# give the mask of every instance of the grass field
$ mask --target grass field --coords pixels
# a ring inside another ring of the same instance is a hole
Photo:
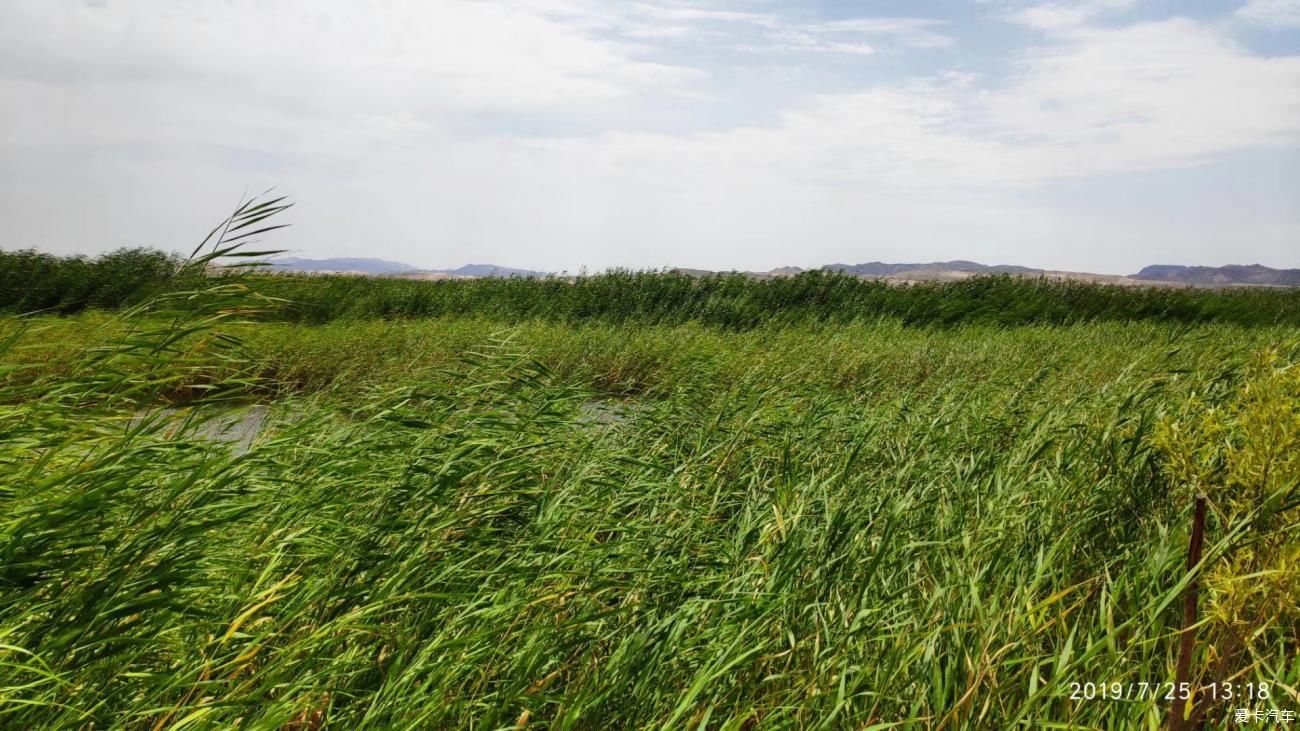
[[[1275,405],[1292,420],[1277,449],[1297,448],[1294,331],[1115,323],[1051,328],[908,328],[896,322],[726,332],[698,325],[655,327],[448,319],[304,326],[182,321],[94,314],[29,322],[5,350],[0,553],[0,724],[12,727],[718,727],[1004,727],[1054,721],[1088,729],[1161,725],[1165,700],[1071,700],[1072,683],[1172,681],[1192,489],[1169,450],[1250,449],[1251,439],[1182,443],[1211,409],[1230,427],[1251,417],[1250,388],[1290,388]],[[1277,499],[1268,520],[1225,499],[1210,528],[1211,558],[1224,580],[1206,588],[1197,663],[1199,681],[1270,682],[1275,708],[1296,707],[1295,568],[1295,523],[1295,452],[1277,451],[1275,474],[1254,486]],[[278,405],[247,453],[204,436],[200,422],[259,399]],[[1233,607],[1232,572],[1275,572],[1249,584],[1265,594]],[[151,349],[177,327],[188,332],[177,349]],[[243,337],[238,351],[221,347],[216,331]],[[1222,469],[1223,491],[1246,490]],[[181,399],[179,411],[149,407]]]
[[[268,321],[243,285],[221,282],[132,311],[4,320],[0,335],[0,728],[915,728],[1161,728],[1167,717],[1186,589],[1194,576],[1201,586],[1191,679],[1197,689],[1190,711],[1215,726],[1237,708],[1300,710],[1300,332],[1291,327],[1106,321],[1059,326],[917,326],[897,317],[725,327],[704,323],[461,316],[405,319],[342,318],[318,325]],[[1185,567],[1194,494],[1210,502],[1204,563],[1190,574]],[[254,438],[236,445],[214,435],[214,426],[253,413]]]
[[[279,302],[279,306],[260,309],[259,320],[315,324],[353,320],[475,317],[514,321],[669,325],[695,323],[736,331],[767,325],[811,325],[889,319],[912,325],[983,325],[1070,324],[1106,321],[1193,324],[1282,325],[1300,328],[1300,288],[1252,287],[1205,288],[1101,285],[1067,280],[1000,275],[974,277],[957,282],[899,284],[819,271],[762,280],[735,273],[697,277],[662,271],[614,271],[574,277],[521,278],[430,281],[339,275],[273,275],[252,266],[221,267],[224,282],[243,285]],[[140,304],[164,293],[204,288],[209,279],[203,267],[185,267],[174,257],[157,250],[124,249],[91,260],[26,251],[0,252],[0,312],[74,315],[90,308],[111,309]]]

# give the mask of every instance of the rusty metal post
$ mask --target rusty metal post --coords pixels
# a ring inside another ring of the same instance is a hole
[[[1196,690],[1192,688],[1186,701],[1177,697],[1181,688],[1189,682],[1190,669],[1195,643],[1195,626],[1197,619],[1197,605],[1198,577],[1193,576],[1185,590],[1183,625],[1180,634],[1180,645],[1175,674],[1175,698],[1170,708],[1169,727],[1171,731],[1184,731],[1193,727],[1193,720],[1184,716],[1194,712]],[[1192,572],[1201,561],[1204,538],[1206,499],[1205,494],[1198,494],[1195,499],[1194,521],[1188,549],[1187,571]]]

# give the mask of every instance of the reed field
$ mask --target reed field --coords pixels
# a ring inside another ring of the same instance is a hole
[[[730,272],[701,277],[666,271],[612,271],[594,275],[428,281],[381,277],[276,274],[249,265],[221,269],[221,281],[245,286],[279,303],[255,313],[257,320],[320,324],[341,320],[414,319],[475,316],[513,321],[536,320],[573,323],[702,324],[735,331],[771,324],[845,323],[886,318],[911,325],[988,325],[1067,324],[1106,321],[1300,326],[1300,289],[1265,287],[1194,288],[1105,285],[1066,280],[995,275],[942,283],[916,283],[906,286],[817,270],[793,276],[757,279]],[[138,305],[169,292],[203,289],[212,277],[200,267],[182,267],[180,260],[153,249],[122,249],[93,259],[57,256],[33,251],[0,252],[0,312],[65,314]]]
[[[584,281],[399,283],[354,278],[206,277],[190,271],[118,302],[7,318],[0,327],[0,728],[166,729],[559,728],[1158,729],[1169,721],[1188,587],[1198,587],[1189,698],[1174,710],[1216,729],[1238,709],[1300,711],[1300,326],[1294,293],[1135,290],[997,279],[906,289],[819,275],[775,283],[623,273]],[[1208,500],[1203,560],[1189,572],[1187,557],[1195,495]],[[403,312],[366,310],[383,287],[428,301]],[[1020,310],[989,304],[1023,293]],[[270,209],[243,208],[235,225]]]

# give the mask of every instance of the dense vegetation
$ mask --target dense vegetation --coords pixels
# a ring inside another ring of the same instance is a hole
[[[1078,322],[1144,320],[1166,322],[1300,325],[1300,289],[1237,288],[1216,290],[1183,288],[1131,287],[1009,276],[979,276],[959,282],[900,285],[823,272],[808,272],[794,277],[757,280],[737,274],[695,277],[669,272],[615,272],[575,278],[425,281],[367,277],[271,275],[244,268],[223,277],[288,303],[265,313],[264,318],[316,324],[342,319],[409,318],[468,315],[513,320],[546,319],[553,321],[676,324],[691,321],[738,330],[769,324],[799,324],[894,318],[908,324],[1065,324]],[[89,307],[108,308],[137,304],[161,292],[201,287],[193,275],[180,275],[177,261],[157,252],[126,250],[94,259],[62,258],[30,252],[0,253],[0,308],[17,314],[42,310],[69,314]]]
[[[1297,709],[1300,699],[1300,332],[1289,326],[1101,322],[1045,327],[912,328],[898,318],[836,322],[745,321],[742,333],[699,322],[659,323],[606,314],[575,322],[483,306],[474,317],[293,323],[239,280],[210,280],[122,313],[10,319],[0,329],[0,728],[1016,728],[1159,728],[1170,709],[1163,692],[1141,696],[1127,684],[1173,682],[1184,590],[1194,576],[1203,581],[1191,682],[1234,682],[1233,702],[1199,692],[1190,711],[1216,725],[1236,708]],[[1185,568],[1193,494],[1211,501],[1204,565]],[[772,291],[749,282],[622,275],[596,282]],[[421,292],[536,292],[584,285],[474,282]],[[1082,683],[1126,684],[1123,700],[1084,698]],[[233,441],[220,435],[235,419],[254,423],[256,436]],[[344,286],[333,280],[255,279],[292,286]],[[1247,683],[1266,683],[1268,698],[1246,698]],[[794,288],[847,281],[813,276]],[[409,284],[346,280],[379,289]]]
[[[116,250],[92,259],[82,256],[58,256],[33,250],[0,251],[0,310],[16,313],[48,312],[70,314],[89,308],[113,309],[147,300],[172,286],[182,263],[177,257],[155,250],[140,248]]]
[[[256,284],[258,290],[294,302],[279,316],[316,324],[342,318],[443,316],[469,314],[518,320],[540,318],[572,322],[588,321],[666,324],[693,321],[733,329],[745,329],[768,323],[848,322],[857,319],[897,318],[908,324],[1059,324],[1105,320],[1148,320],[1178,322],[1224,322],[1240,324],[1300,324],[1300,290],[1208,290],[1126,287],[1007,276],[974,277],[965,281],[904,286],[821,272],[809,272],[794,277],[756,280],[738,274],[699,278],[673,273],[615,272],[568,281],[519,279],[429,282],[333,277],[276,277]]]

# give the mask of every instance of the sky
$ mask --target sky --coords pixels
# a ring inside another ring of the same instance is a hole
[[[751,270],[873,261],[909,262],[956,259],[1124,275],[1154,263],[1300,267],[1300,0],[619,0],[2,0],[0,9],[0,248],[95,254],[127,245],[188,252],[246,194],[273,188],[297,201],[286,220],[295,224],[264,242],[304,257],[379,257],[434,269],[479,262],[552,271],[674,267]]]

